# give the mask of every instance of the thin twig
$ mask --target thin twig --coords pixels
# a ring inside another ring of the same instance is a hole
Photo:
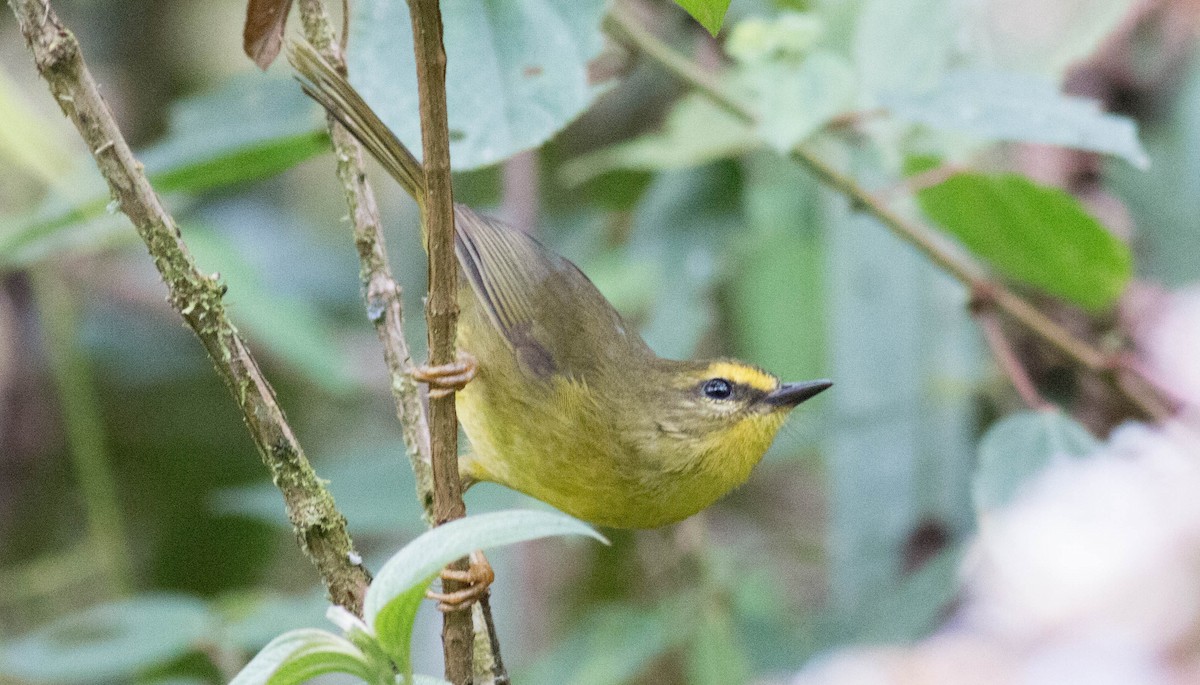
[[[1003,285],[988,278],[985,270],[952,246],[936,232],[919,222],[910,220],[891,208],[885,200],[866,189],[850,176],[841,172],[802,146],[796,146],[789,156],[806,167],[825,184],[845,196],[859,209],[871,215],[898,236],[918,249],[939,267],[951,275],[973,292],[989,291],[996,308],[1091,371],[1111,375],[1113,367],[1110,357],[1087,342],[1078,338]],[[672,74],[702,93],[716,104],[746,122],[755,123],[756,115],[723,87],[716,78],[679,54],[637,23],[623,3],[617,1],[608,15],[606,27],[617,39],[652,59]],[[1163,402],[1143,391],[1131,391],[1130,386],[1118,383],[1117,387],[1140,409],[1159,421],[1170,416],[1162,412]],[[1149,379],[1141,378],[1146,388],[1154,386]]]
[[[432,524],[433,493],[428,424],[420,402],[418,389],[407,370],[413,365],[404,333],[402,290],[392,275],[378,209],[373,190],[366,178],[361,145],[331,115],[327,119],[337,162],[337,171],[349,209],[349,215],[360,263],[360,277],[366,309],[382,345],[397,417],[400,423],[408,456],[416,478],[417,494]],[[345,70],[344,58],[333,36],[331,25],[322,0],[300,0],[299,10],[307,39],[330,65],[339,70]]]
[[[169,302],[200,339],[221,378],[237,402],[255,444],[281,492],[301,548],[317,568],[333,601],[359,614],[369,576],[358,562],[344,519],[305,456],[254,357],[228,317],[221,300],[226,288],[217,277],[204,275],[196,267],[172,217],[167,213],[125,140],[85,64],[76,37],[64,27],[46,0],[9,0],[40,74],[48,83],[50,91],[91,150],[98,150],[95,160],[121,210],[131,219],[167,286]]]
[[[457,296],[457,262],[454,250],[454,221],[445,84],[446,56],[443,43],[441,11],[437,0],[409,0],[419,95],[425,186],[424,218],[429,252],[429,294],[426,307],[431,365],[445,365],[456,361],[455,342],[458,313]],[[454,394],[441,397],[430,397],[429,406],[433,468],[435,521],[439,524],[465,516],[457,452],[457,423]],[[470,610],[458,610],[443,613],[443,645],[446,679],[455,685],[465,685],[472,680],[473,629]],[[443,585],[448,593],[459,589],[458,583]],[[454,567],[466,570],[466,560],[460,560]]]
[[[416,477],[417,493],[430,526],[436,523],[429,426],[416,386],[409,371],[412,367],[411,356],[404,334],[401,289],[393,278],[374,194],[365,176],[362,145],[331,115],[328,121],[338,163],[338,172],[350,210],[350,216],[360,260],[360,274],[368,316],[372,319],[383,347],[385,362],[389,372],[397,417],[401,424],[408,455]],[[322,0],[301,0],[299,8],[307,39],[333,68],[345,72],[344,49],[347,39],[345,31],[349,24],[348,7],[343,1],[343,32],[340,43],[335,42],[330,22]],[[491,647],[492,675],[496,681],[506,680],[489,604],[480,602],[488,632],[483,638]]]
[[[975,294],[968,306],[971,314],[982,330],[986,341],[1000,369],[1006,376],[1025,404],[1031,409],[1037,411],[1051,410],[1055,407],[1041,396],[1027,371],[1005,335],[1002,326],[993,309],[993,304],[986,294]]]

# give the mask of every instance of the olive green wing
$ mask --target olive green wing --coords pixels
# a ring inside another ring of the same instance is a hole
[[[526,370],[539,377],[562,374],[585,379],[610,363],[634,355],[650,355],[649,349],[636,333],[627,328],[621,317],[591,282],[574,264],[544,247],[534,238],[460,205],[456,207],[456,252],[464,274],[488,318],[514,351],[516,359]]]

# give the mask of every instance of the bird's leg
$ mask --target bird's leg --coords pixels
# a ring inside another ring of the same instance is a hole
[[[476,550],[469,555],[470,564],[468,570],[442,569],[441,579],[458,582],[467,585],[463,588],[452,592],[441,593],[430,590],[425,595],[430,599],[438,601],[438,609],[443,612],[459,611],[466,608],[486,595],[496,576],[482,551]]]
[[[478,370],[476,358],[459,349],[457,360],[449,364],[435,366],[425,365],[411,369],[411,374],[414,379],[429,386],[429,397],[434,399],[443,397],[463,389],[468,382],[474,378]]]

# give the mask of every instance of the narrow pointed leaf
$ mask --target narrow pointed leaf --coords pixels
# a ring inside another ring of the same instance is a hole
[[[443,567],[475,550],[483,550],[545,537],[561,535],[582,535],[605,541],[602,536],[586,524],[561,514],[528,510],[512,510],[474,516],[450,522],[426,532],[405,546],[383,566],[366,594],[363,618],[373,629],[380,643],[404,674],[411,675],[410,646],[413,619],[429,585]]]
[[[684,9],[713,36],[717,35],[721,29],[726,13],[730,4],[730,0],[676,0],[677,4]]]
[[[358,677],[369,683],[376,681],[376,671],[356,646],[348,640],[323,630],[313,629],[301,629],[284,633],[270,642],[236,675],[229,685],[299,685],[317,676],[332,673],[344,673]]]

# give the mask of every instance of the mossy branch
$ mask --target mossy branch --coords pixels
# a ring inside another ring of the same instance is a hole
[[[40,74],[60,107],[83,137],[122,212],[130,218],[167,286],[169,302],[199,338],[226,387],[234,397],[263,460],[284,497],[285,506],[301,548],[317,568],[334,603],[361,614],[362,596],[371,579],[359,562],[346,528],[346,521],[307,460],[268,383],[247,346],[228,317],[222,301],[225,290],[217,275],[205,275],[198,270],[172,217],[168,214],[125,140],[84,61],[76,37],[63,26],[47,0],[9,0]]]
[[[402,289],[392,275],[375,195],[366,177],[362,147],[331,115],[326,115],[337,164],[337,175],[343,188],[360,265],[360,280],[366,309],[382,345],[397,417],[400,423],[408,457],[416,479],[417,495],[425,510],[427,519],[433,523],[433,490],[429,428],[416,385],[408,371],[413,364],[404,333]],[[300,0],[299,7],[305,37],[331,66],[345,73],[344,55],[335,37],[322,0]]]
[[[416,386],[409,372],[413,362],[404,336],[401,289],[392,276],[374,195],[365,177],[361,145],[331,116],[328,121],[338,165],[338,172],[350,210],[350,216],[360,260],[360,273],[367,310],[383,346],[398,418],[401,424],[408,453],[417,480],[417,493],[431,525],[449,519],[435,511],[435,502],[457,501],[461,507],[461,495],[435,497],[429,422],[420,404]],[[332,67],[345,73],[344,50],[348,17],[344,17],[341,44],[335,41],[331,25],[321,0],[301,0],[299,8],[307,39]],[[474,662],[477,670],[488,673],[495,682],[507,682],[487,596],[478,602],[478,620],[473,622],[473,641],[476,646]],[[452,471],[451,487],[459,484],[457,470],[457,447],[455,443],[445,454],[454,456],[451,461],[443,457],[442,464],[450,463]],[[430,292],[457,294],[454,282],[439,289],[431,281]],[[444,158],[448,186],[448,131]],[[457,426],[454,422],[451,433],[457,440]],[[457,276],[456,263],[452,263],[452,276]],[[420,205],[426,198],[417,198]],[[453,643],[458,645],[457,632]],[[448,354],[453,358],[453,346]],[[444,103],[444,75],[442,89]]]

